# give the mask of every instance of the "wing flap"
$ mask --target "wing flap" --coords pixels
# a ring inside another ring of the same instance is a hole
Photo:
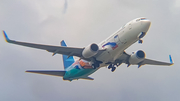
[[[60,76],[61,77],[65,75],[66,71],[50,71],[46,70],[48,71],[42,70],[28,70],[25,72],[30,73],[34,73],[47,75],[56,76]]]

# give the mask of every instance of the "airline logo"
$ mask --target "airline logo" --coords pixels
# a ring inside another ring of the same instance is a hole
[[[77,69],[82,69],[82,68],[79,63],[78,61],[77,61],[73,63],[72,66]]]
[[[113,50],[117,48],[119,46],[114,42],[109,42],[107,43],[102,46],[103,48],[108,45],[110,45],[111,46]]]
[[[84,60],[80,60],[79,63],[84,69],[92,69],[93,68],[89,63],[89,62]]]
[[[88,61],[82,60],[78,60],[72,64],[73,67],[77,69],[92,69],[93,68],[89,63]]]

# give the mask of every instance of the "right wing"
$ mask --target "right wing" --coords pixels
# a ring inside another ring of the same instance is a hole
[[[69,56],[71,53],[74,57],[75,56],[81,57],[82,56],[81,52],[82,54],[83,48],[76,48],[70,47],[56,46],[45,45],[39,44],[30,43],[22,42],[11,40],[10,40],[4,30],[3,32],[4,36],[7,42],[10,43],[24,46],[29,47],[35,48],[39,49],[46,50],[49,52],[52,52],[53,54],[53,55],[57,53],[67,55]]]
[[[63,54],[69,56],[67,57],[71,56],[75,56],[83,58],[82,54],[82,50],[83,52],[84,48],[76,48],[72,47],[56,46],[46,45],[38,44],[23,42],[16,41],[14,40],[10,40],[7,35],[5,31],[3,31],[4,36],[6,41],[9,43],[20,45],[28,47],[37,48],[37,49],[48,50],[46,51],[51,52],[54,54],[52,55],[59,54]],[[94,57],[96,57],[103,52],[103,50],[99,50],[96,56]],[[87,60],[91,60],[90,58],[88,59],[84,59]]]

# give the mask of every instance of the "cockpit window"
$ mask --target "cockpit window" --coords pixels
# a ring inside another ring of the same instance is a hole
[[[146,20],[146,18],[141,18],[141,20]]]

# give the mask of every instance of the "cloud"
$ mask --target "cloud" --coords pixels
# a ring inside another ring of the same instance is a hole
[[[177,9],[178,8],[180,7],[180,1],[179,0],[175,0],[174,5]]]
[[[68,2],[69,1],[65,0],[64,4],[63,13],[65,14],[67,10],[68,6]]]

